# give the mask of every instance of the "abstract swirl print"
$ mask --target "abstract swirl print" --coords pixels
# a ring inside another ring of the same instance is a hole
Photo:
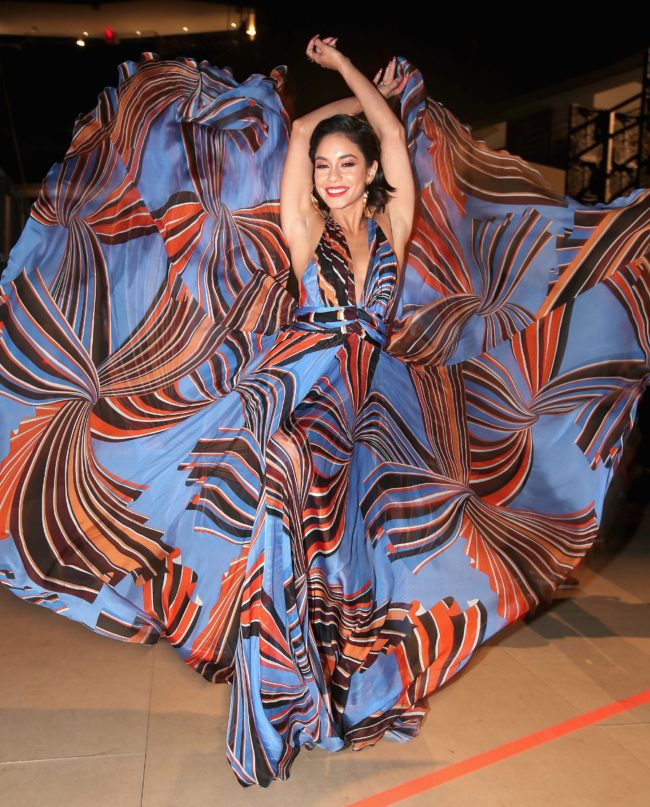
[[[405,742],[418,734],[433,692],[454,676],[487,638],[545,603],[585,556],[596,537],[605,494],[650,376],[650,191],[642,188],[609,204],[582,205],[553,191],[536,168],[504,150],[492,150],[426,92],[420,72],[401,56],[397,63],[409,79],[399,101],[418,192],[415,226],[403,268],[376,220],[368,220],[369,266],[361,300],[356,297],[350,252],[342,230],[329,218],[296,297],[288,292],[289,253],[279,225],[279,188],[291,124],[277,88],[287,66],[237,82],[230,69],[148,53],[119,66],[119,83],[101,92],[95,110],[77,119],[69,150],[48,174],[2,277],[0,293],[0,582],[14,595],[119,641],[153,645],[163,637],[206,681],[232,686],[225,756],[243,787],[286,779],[301,747],[360,750],[385,738]]]

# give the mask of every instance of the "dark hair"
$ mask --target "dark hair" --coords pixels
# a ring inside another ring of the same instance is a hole
[[[374,212],[378,209],[382,211],[389,199],[390,192],[394,192],[395,188],[388,183],[383,172],[380,161],[381,151],[380,143],[372,127],[367,123],[354,116],[343,114],[337,114],[319,122],[314,129],[310,138],[309,157],[314,165],[317,148],[323,137],[332,133],[342,133],[358,146],[368,166],[376,159],[379,165],[372,181],[368,186],[368,195],[366,206]],[[330,210],[314,188],[314,195],[318,202],[318,206],[323,214]]]

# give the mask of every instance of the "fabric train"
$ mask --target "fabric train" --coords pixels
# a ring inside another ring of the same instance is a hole
[[[277,88],[286,66],[237,82],[228,68],[149,54],[120,66],[118,87],[104,89],[93,112],[78,118],[68,152],[49,172],[2,278],[0,312],[0,581],[9,592],[115,640],[152,645],[164,638],[205,680],[233,688],[225,755],[243,787],[286,778],[301,747],[363,749],[384,737],[403,742],[418,734],[432,693],[459,672],[485,640],[550,599],[594,543],[607,488],[650,375],[650,190],[640,189],[609,204],[586,206],[554,192],[535,168],[507,151],[493,151],[425,90],[420,72],[401,56],[397,66],[410,77],[399,101],[420,198],[408,258],[402,269],[376,221],[367,222],[371,256],[362,299],[356,300],[349,248],[341,230],[330,218],[295,299],[286,289],[291,267],[279,223],[279,186],[291,124]]]

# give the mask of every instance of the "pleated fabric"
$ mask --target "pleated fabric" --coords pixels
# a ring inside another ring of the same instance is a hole
[[[492,150],[425,90],[420,72],[401,56],[397,64],[409,77],[399,102],[419,197],[406,264],[401,268],[378,222],[368,220],[369,265],[362,297],[356,301],[350,252],[341,228],[329,218],[295,299],[287,290],[290,257],[279,224],[279,188],[291,124],[276,87],[287,66],[237,82],[229,68],[143,53],[139,61],[120,64],[118,86],[103,90],[93,111],[77,119],[70,148],[48,174],[0,284],[0,584],[26,602],[40,605],[112,639],[151,645],[163,638],[207,681],[232,686],[225,756],[243,787],[286,779],[301,747],[359,750],[386,738],[405,742],[418,734],[432,693],[465,666],[481,643],[548,600],[594,544],[606,491],[650,376],[650,191],[642,188],[609,204],[587,206],[554,192],[536,168],[504,150]]]

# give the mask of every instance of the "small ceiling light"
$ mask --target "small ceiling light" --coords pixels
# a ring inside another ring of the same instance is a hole
[[[256,34],[255,19],[255,12],[249,14],[248,21],[247,30],[246,28],[246,33],[250,38],[251,40],[255,38]]]
[[[136,35],[140,36],[141,35],[141,31],[139,30],[137,30],[135,31]]]
[[[76,44],[81,47],[85,47],[85,42],[82,38],[76,40]]]
[[[83,31],[83,36],[87,37],[88,35],[89,37],[89,32],[87,31]]]
[[[237,23],[235,22],[231,22],[230,24],[231,28],[235,28],[237,27]]]
[[[183,26],[182,29],[185,33],[186,32],[188,31],[188,27],[187,26]]]

